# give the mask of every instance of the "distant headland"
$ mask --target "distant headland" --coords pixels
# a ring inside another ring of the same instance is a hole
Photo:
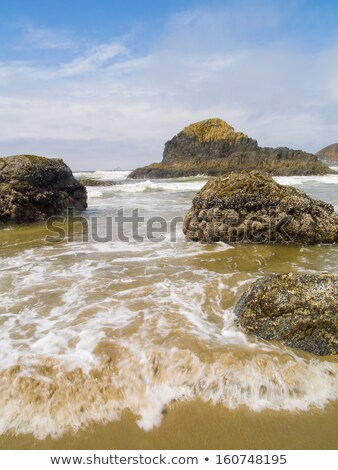
[[[322,149],[315,154],[319,157],[319,158],[328,162],[338,163],[338,143],[334,143]]]

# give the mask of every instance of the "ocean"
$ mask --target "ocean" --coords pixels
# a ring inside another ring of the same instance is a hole
[[[79,177],[116,181],[117,185],[88,187],[88,210],[72,219],[72,223],[59,219],[50,222],[7,227],[0,230],[0,391],[0,448],[237,448],[336,448],[338,440],[338,357],[319,357],[247,335],[235,325],[234,307],[240,296],[254,280],[266,274],[294,272],[309,273],[326,271],[338,275],[338,246],[285,246],[202,244],[186,240],[182,232],[181,218],[190,207],[194,196],[208,179],[201,177],[166,180],[127,180],[128,171],[98,171],[74,174]],[[338,213],[338,175],[277,178],[277,183],[294,185],[311,196],[332,203]]]

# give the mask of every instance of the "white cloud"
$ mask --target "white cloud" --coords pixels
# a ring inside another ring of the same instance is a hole
[[[19,40],[21,47],[28,47],[38,49],[71,49],[75,48],[77,44],[70,34],[66,32],[52,29],[35,26],[29,23],[27,23],[24,28],[23,34]]]
[[[96,165],[101,168],[119,166],[130,168],[161,159],[164,142],[190,122],[209,117],[220,117],[258,140],[261,145],[279,146],[283,145],[313,151],[338,140],[338,90],[338,48],[333,44],[329,49],[313,53],[306,52],[288,41],[252,43],[245,38],[248,29],[251,36],[266,25],[271,30],[279,19],[273,11],[264,19],[253,16],[245,21],[239,15],[235,17],[202,11],[176,16],[167,26],[163,34],[147,53],[137,55],[122,42],[114,42],[90,48],[70,61],[57,66],[35,65],[23,62],[0,64],[0,154],[21,152],[23,143],[38,153],[62,154],[70,164],[78,169],[85,155],[88,160],[91,154]],[[39,152],[38,141],[43,142]],[[99,151],[94,150],[93,141]]]
[[[68,63],[64,64],[57,70],[56,75],[63,77],[70,77],[83,74],[94,71],[105,65],[114,58],[120,55],[127,55],[128,49],[121,44],[115,43],[110,44],[104,44],[94,47],[87,51],[81,56]]]

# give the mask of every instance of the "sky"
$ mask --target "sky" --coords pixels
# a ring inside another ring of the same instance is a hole
[[[236,129],[256,139],[261,146],[285,146],[314,152],[338,140],[338,1],[334,0],[169,0],[0,0],[0,156],[25,153],[64,158],[74,171],[82,170],[129,169],[162,160],[163,144],[190,123],[213,117],[224,119]]]

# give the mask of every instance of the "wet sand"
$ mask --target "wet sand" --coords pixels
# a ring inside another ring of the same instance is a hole
[[[143,431],[136,425],[135,418],[131,413],[124,413],[122,420],[103,425],[94,424],[75,434],[66,434],[60,439],[51,439],[37,440],[30,435],[15,436],[6,434],[0,437],[0,449],[80,449],[118,450],[147,449],[246,449],[250,450],[261,449],[271,450],[278,449],[338,449],[338,402],[331,403],[323,410],[314,409],[307,412],[292,413],[283,411],[278,412],[267,410],[257,414],[243,407],[232,411],[218,405],[213,406],[197,401],[196,402],[176,404],[166,413],[160,426],[148,432]]]

